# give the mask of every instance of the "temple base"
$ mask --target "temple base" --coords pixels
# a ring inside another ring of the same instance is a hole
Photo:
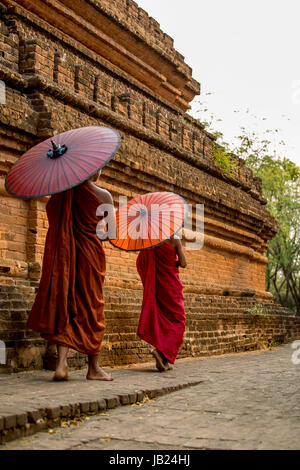
[[[213,294],[211,285],[204,294],[204,286],[201,293],[185,292],[186,328],[185,339],[178,357],[198,357],[268,348],[273,345],[286,343],[300,338],[300,317],[295,317],[291,311],[269,300],[256,298],[256,293],[248,292],[248,296],[243,292],[225,290],[222,295]],[[6,345],[6,363],[0,365],[0,372],[13,372],[43,368],[54,370],[56,363],[56,346],[48,344],[36,333],[26,329],[26,322],[36,290],[28,284],[21,280],[14,280],[14,284],[1,284],[0,323],[1,339]],[[107,328],[100,355],[101,365],[110,367],[151,361],[150,348],[148,344],[140,340],[136,334],[142,298],[142,290],[125,290],[121,288],[105,287],[106,306],[105,311]],[[81,368],[86,366],[87,357],[75,351],[70,351],[68,360],[71,368]]]

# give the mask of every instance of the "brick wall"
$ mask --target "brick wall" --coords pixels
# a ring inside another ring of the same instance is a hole
[[[122,145],[117,155],[102,172],[102,185],[112,193],[116,204],[120,195],[131,197],[147,192],[164,190],[178,193],[194,206],[198,203],[205,204],[204,245],[203,250],[187,251],[188,268],[181,273],[184,286],[187,317],[186,341],[181,354],[198,354],[226,351],[233,347],[248,348],[247,344],[259,344],[262,330],[268,339],[281,333],[282,341],[297,334],[298,322],[286,311],[275,305],[276,316],[272,316],[261,325],[241,313],[256,300],[273,305],[271,293],[265,292],[266,247],[278,230],[277,223],[266,210],[260,178],[255,178],[240,158],[234,177],[224,176],[215,165],[212,156],[213,136],[206,132],[203,126],[184,112],[199,88],[183,58],[173,47],[173,42],[147,14],[132,1],[119,0],[100,2],[96,0],[77,0],[56,2],[57,8],[40,2],[0,0],[0,79],[6,83],[6,103],[0,107],[0,338],[8,343],[8,369],[41,367],[43,363],[53,368],[53,351],[38,336],[25,329],[26,320],[39,279],[47,226],[45,207],[47,199],[24,201],[9,196],[4,188],[4,177],[14,163],[30,147],[48,137],[72,128],[91,125],[107,125],[116,128],[122,136]],[[103,364],[115,364],[147,360],[149,347],[139,341],[135,334],[141,305],[141,285],[135,266],[136,254],[120,252],[106,243],[107,271],[105,292],[107,329],[102,355]],[[75,352],[70,361],[75,367],[86,360]],[[224,335],[228,323],[231,333]],[[60,21],[65,14],[64,28]],[[210,328],[214,328],[215,334],[211,337]]]

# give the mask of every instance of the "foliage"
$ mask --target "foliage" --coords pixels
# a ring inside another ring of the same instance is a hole
[[[281,157],[267,153],[267,142],[262,142],[261,148],[258,146],[259,140],[252,135],[251,139],[244,128],[242,133],[239,137],[241,145],[234,150],[239,156],[243,156],[247,167],[251,168],[254,175],[262,179],[264,196],[268,201],[266,207],[279,224],[279,231],[275,238],[268,243],[267,256],[269,261],[267,266],[266,279],[266,288],[274,294],[274,300],[300,314],[300,189],[300,168],[287,157]]]
[[[228,174],[232,177],[234,178],[235,172],[238,167],[238,163],[237,161],[231,153],[227,152],[225,148],[222,146],[214,142],[213,147],[213,154],[214,160],[216,164],[224,175]]]
[[[270,309],[264,305],[260,303],[255,303],[252,307],[244,312],[246,314],[248,314],[260,316],[264,316],[270,313]]]
[[[280,346],[280,343],[273,340],[271,340],[268,346],[269,350],[270,349]]]
[[[202,113],[202,123],[216,138],[213,155],[216,163],[223,173],[234,175],[237,162],[233,155],[245,160],[246,166],[252,170],[254,176],[261,178],[263,195],[267,200],[266,208],[279,223],[279,232],[268,244],[267,252],[268,262],[266,274],[266,289],[272,292],[275,301],[292,310],[300,316],[300,168],[285,155],[285,141],[279,140],[280,134],[278,129],[272,130],[267,128],[262,134],[260,122],[258,131],[241,127],[241,134],[235,137],[235,143],[229,144],[225,142],[223,134],[214,130],[216,123],[222,119],[216,119],[212,113],[207,120],[208,106],[200,102],[200,108],[198,112]],[[254,311],[259,311],[260,306],[256,306]]]

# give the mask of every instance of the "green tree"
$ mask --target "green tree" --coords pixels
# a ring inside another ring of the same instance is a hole
[[[208,105],[200,102],[201,121],[209,131],[215,135],[217,139],[214,149],[214,158],[221,171],[233,175],[235,162],[231,155],[235,155],[244,159],[247,167],[251,169],[254,175],[262,179],[263,194],[267,201],[267,208],[279,223],[279,233],[268,244],[267,254],[268,260],[266,275],[266,289],[272,293],[275,301],[292,310],[300,316],[300,172],[300,168],[287,157],[282,157],[280,153],[285,152],[284,148],[285,144],[282,140],[278,142],[279,129],[272,130],[268,129],[260,136],[257,131],[241,127],[241,134],[235,138],[235,143],[229,144],[225,141],[222,133],[214,129],[217,122],[222,120],[216,119],[212,112],[207,120]]]
[[[247,167],[251,168],[254,175],[262,178],[263,194],[268,201],[266,207],[279,223],[279,233],[269,242],[267,252],[268,262],[266,276],[266,289],[274,294],[274,300],[289,308],[300,316],[300,189],[300,168],[287,157],[281,158],[275,154],[271,155],[268,153],[269,139],[261,141],[255,133],[248,134],[246,129],[242,128],[242,134],[238,138],[240,143],[234,151],[237,155],[244,158]]]

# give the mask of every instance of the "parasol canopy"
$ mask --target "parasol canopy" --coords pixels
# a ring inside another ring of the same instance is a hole
[[[110,161],[119,149],[121,141],[121,137],[117,131],[108,127],[100,126],[89,126],[68,131],[54,136],[38,144],[23,154],[8,173],[5,182],[5,187],[10,194],[22,198],[36,198],[61,192],[78,185],[96,173]]]
[[[122,206],[116,213],[116,219],[117,237],[114,239],[110,239],[111,244],[122,250],[131,251],[135,251],[148,249],[158,245],[169,239],[179,231],[184,223],[188,213],[188,208],[186,203],[182,197],[172,192],[156,192],[145,194],[137,197]]]

